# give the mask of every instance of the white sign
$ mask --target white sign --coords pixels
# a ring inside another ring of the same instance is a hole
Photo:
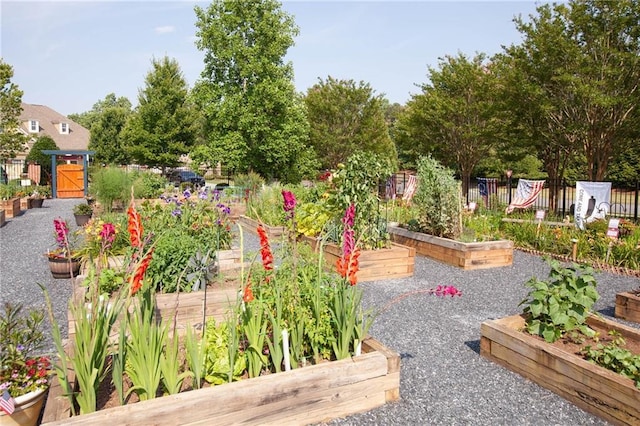
[[[609,237],[617,239],[619,235],[619,219],[615,218],[611,218],[609,221],[608,228],[606,235]]]
[[[468,210],[471,210],[469,211],[474,212],[476,208],[476,206],[477,206],[475,202],[470,202],[468,206]]]
[[[610,208],[611,182],[587,182],[577,181],[576,186],[575,215],[575,221],[576,225],[579,229],[584,230],[586,224],[599,219],[604,219],[608,213]]]
[[[546,210],[537,210],[536,213],[535,219],[536,217],[536,219],[541,221],[544,220],[546,212],[544,211]]]

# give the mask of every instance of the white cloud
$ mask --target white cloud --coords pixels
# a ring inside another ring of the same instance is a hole
[[[160,26],[155,28],[154,30],[156,34],[164,34],[168,33],[175,32],[175,28],[176,27],[168,25],[170,26]]]

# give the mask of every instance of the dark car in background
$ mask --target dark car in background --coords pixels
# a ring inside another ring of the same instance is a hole
[[[205,180],[203,177],[192,171],[184,170],[173,170],[168,176],[168,180],[176,186],[180,186],[184,182],[192,184],[195,188],[199,188],[205,186]]]

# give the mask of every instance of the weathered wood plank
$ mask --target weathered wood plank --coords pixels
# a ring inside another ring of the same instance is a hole
[[[640,297],[628,292],[625,292],[616,294],[615,315],[618,318],[634,322],[640,322]]]
[[[329,362],[281,373],[267,375],[256,378],[155,399],[124,406],[107,409],[81,416],[59,419],[46,425],[88,425],[108,423],[123,425],[152,424],[156,425],[191,424],[303,424],[320,422],[381,406],[387,401],[388,395],[399,395],[400,372],[398,354],[385,348],[371,338],[362,343],[365,350],[374,350],[360,356],[339,361]],[[396,366],[397,362],[398,371],[388,372],[389,364]],[[398,361],[390,361],[389,357],[394,358]]]

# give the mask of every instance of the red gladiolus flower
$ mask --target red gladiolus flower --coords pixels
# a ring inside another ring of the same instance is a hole
[[[356,248],[355,250],[348,255],[340,258],[337,261],[336,268],[341,277],[347,278],[349,282],[352,286],[357,284],[357,273],[359,269],[359,263],[358,259],[360,255],[360,250]]]
[[[266,271],[273,270],[273,255],[269,243],[267,234],[262,224],[258,224],[257,231],[259,236],[261,248],[260,249],[262,260],[263,266]]]
[[[243,301],[246,303],[248,303],[255,299],[251,288],[251,284],[249,284],[244,288]]]
[[[143,227],[140,215],[135,208],[135,204],[131,203],[127,211],[128,219],[128,230],[132,247],[139,247],[142,243]]]
[[[151,249],[147,254],[143,260],[138,264],[132,278],[130,280],[131,290],[131,295],[133,295],[142,288],[142,282],[144,278],[144,275],[148,267],[152,257],[153,249]]]

